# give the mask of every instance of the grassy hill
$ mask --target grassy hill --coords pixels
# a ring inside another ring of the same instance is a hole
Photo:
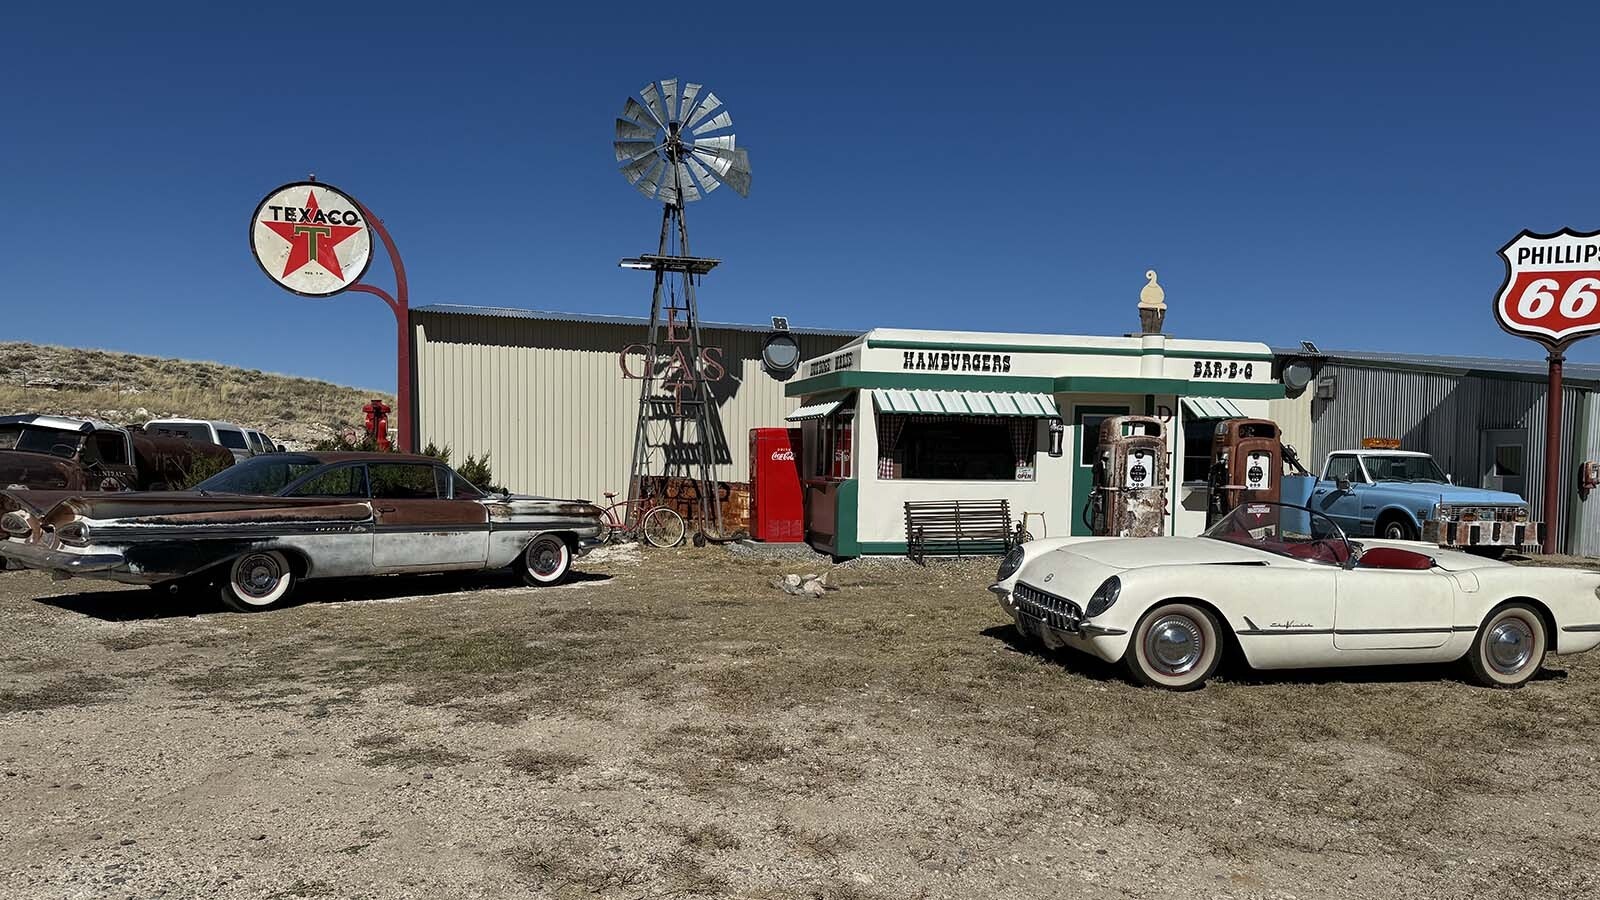
[[[394,396],[314,380],[202,362],[115,352],[0,341],[0,414],[33,412],[97,417],[120,424],[139,424],[151,418],[173,416],[226,420],[261,429],[290,446],[309,444],[361,425],[363,403],[379,397],[393,406]]]

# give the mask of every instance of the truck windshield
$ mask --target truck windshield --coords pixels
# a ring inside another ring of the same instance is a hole
[[[75,457],[84,439],[82,434],[53,429],[22,425],[0,425],[0,450],[11,450],[50,454],[66,458]]]
[[[1395,456],[1369,455],[1364,460],[1368,472],[1374,481],[1425,482],[1446,483],[1446,478],[1431,456]]]
[[[288,485],[321,464],[315,457],[286,454],[273,454],[253,458],[240,462],[195,485],[195,490],[207,493],[236,494],[264,496],[276,495]]]

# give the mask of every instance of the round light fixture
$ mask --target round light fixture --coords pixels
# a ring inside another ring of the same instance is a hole
[[[778,331],[769,335],[765,340],[762,347],[761,358],[763,369],[772,377],[781,381],[789,379],[797,372],[801,359],[801,351],[798,343],[794,337],[786,331]]]

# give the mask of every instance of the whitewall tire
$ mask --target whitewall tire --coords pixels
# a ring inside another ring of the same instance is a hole
[[[226,576],[221,588],[221,599],[229,608],[242,612],[253,612],[267,610],[281,604],[291,592],[294,582],[294,573],[287,559],[278,551],[250,551],[237,558],[228,566]]]
[[[1200,688],[1215,671],[1222,656],[1222,630],[1212,614],[1198,605],[1182,602],[1167,602],[1159,605],[1146,612],[1135,628],[1124,656],[1124,663],[1134,680],[1141,684],[1173,690],[1191,690]]]
[[[1531,680],[1541,668],[1548,646],[1548,635],[1544,620],[1538,611],[1526,603],[1513,602],[1493,610],[1478,631],[1467,657],[1469,670],[1474,680],[1481,685],[1497,688],[1517,688]]]
[[[560,536],[547,534],[538,536],[531,541],[520,558],[518,566],[525,582],[531,585],[544,586],[560,584],[568,578],[571,572],[572,552],[571,546]]]

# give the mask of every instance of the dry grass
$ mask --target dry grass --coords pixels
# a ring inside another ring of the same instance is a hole
[[[564,775],[571,774],[587,764],[589,758],[576,754],[557,751],[541,751],[529,749],[520,749],[508,753],[505,758],[505,764],[511,769],[544,781],[551,782]]]
[[[394,400],[385,393],[340,386],[326,382],[202,362],[89,349],[9,342],[0,343],[0,412],[39,412],[100,417],[122,424],[135,424],[136,419],[176,416],[228,420],[263,429],[279,440],[313,441],[359,423],[362,403],[380,397],[392,404]],[[59,387],[43,386],[37,382],[57,382]]]

